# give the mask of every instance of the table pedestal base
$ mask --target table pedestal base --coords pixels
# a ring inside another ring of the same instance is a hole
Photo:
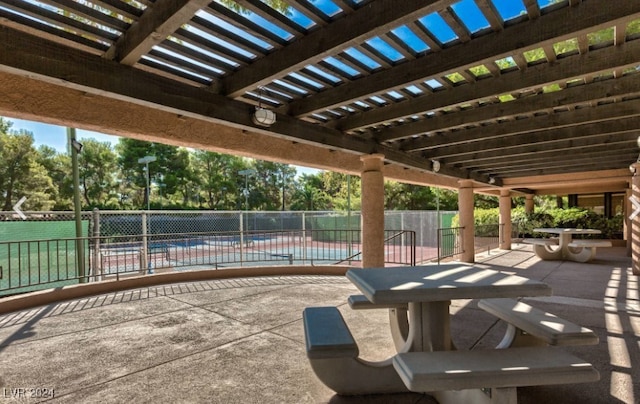
[[[401,352],[407,341],[409,333],[408,313],[406,308],[393,308],[389,310],[389,319],[391,331],[392,338],[397,352]]]
[[[517,390],[514,386],[507,388],[473,389],[449,391],[442,391],[430,393],[437,400],[439,404],[458,404],[463,403],[486,404],[517,404]]]
[[[533,247],[535,254],[543,260],[563,260],[563,255],[561,247],[552,248],[551,246],[535,244]]]
[[[450,301],[409,303],[409,324],[420,324],[422,327],[410,327],[410,331],[405,345],[400,352],[439,351],[446,351],[455,349],[451,339],[450,330],[450,315],[449,311]]]

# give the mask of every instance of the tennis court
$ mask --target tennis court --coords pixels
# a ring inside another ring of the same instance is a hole
[[[110,244],[100,248],[102,274],[106,275],[127,272],[148,272],[172,270],[207,269],[241,266],[283,265],[291,264],[302,265],[320,265],[343,264],[359,265],[361,248],[358,231],[339,230],[341,231],[327,231],[255,232],[243,234],[194,234],[176,238],[176,235],[156,235],[148,237],[145,258],[143,241],[124,244]],[[410,264],[414,258],[411,241],[407,240],[414,235],[409,232],[389,232],[399,238],[385,244],[385,259],[387,263]],[[419,247],[427,254],[434,254],[438,251],[432,247]]]
[[[104,280],[112,276],[133,275],[184,270],[277,265],[361,265],[361,234],[358,226],[347,226],[345,217],[333,213],[324,215],[299,213],[274,214],[256,213],[243,220],[238,212],[164,212],[103,212],[83,215],[83,237],[79,243],[75,238],[75,225],[71,213],[47,212],[31,214],[27,221],[16,221],[10,218],[0,221],[0,295],[11,294],[78,283],[77,250],[79,244],[83,249],[86,281]],[[388,230],[385,235],[385,265],[410,265],[437,258],[437,248],[429,237],[433,212],[393,213],[384,218],[391,228],[418,229],[414,230]],[[241,221],[253,230],[228,230],[240,227]],[[98,232],[100,237],[87,237]],[[280,230],[287,227],[294,230]]]

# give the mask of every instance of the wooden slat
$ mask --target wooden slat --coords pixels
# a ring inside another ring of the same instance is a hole
[[[522,91],[529,88],[539,87],[557,82],[567,77],[577,77],[603,71],[609,71],[622,66],[631,66],[640,59],[640,43],[636,40],[617,47],[611,47],[602,49],[583,55],[575,55],[560,61],[554,66],[546,65],[534,71],[530,69],[519,74],[509,73],[496,78],[479,81],[474,87],[459,87],[452,90],[439,93],[439,97],[421,97],[417,99],[409,106],[400,105],[395,107],[369,113],[344,122],[341,128],[349,128],[364,127],[377,123],[402,117],[447,107],[500,94],[505,94]],[[379,76],[377,73],[358,81],[368,80]],[[359,91],[354,86],[348,86],[354,88],[344,88],[345,92],[351,90]]]
[[[324,29],[316,31],[293,43],[284,51],[257,61],[251,69],[244,69],[237,74],[225,80],[225,85],[228,90],[227,95],[231,97],[238,96],[244,92],[246,88],[264,84],[282,75],[282,71],[289,70],[297,70],[305,65],[316,63],[327,55],[343,49],[354,43],[360,43],[374,36],[384,33],[393,28],[416,19],[430,12],[435,11],[446,6],[448,2],[443,0],[438,1],[432,0],[418,2],[414,1],[378,0],[368,6],[357,10],[344,18],[338,20]]]
[[[624,3],[614,3],[612,8],[604,8],[598,3],[586,2],[577,7],[561,9],[534,21],[525,22],[509,28],[503,32],[483,36],[473,40],[474,47],[454,46],[443,51],[439,58],[424,60],[420,58],[397,66],[391,71],[386,71],[372,75],[342,88],[326,91],[316,97],[299,101],[290,106],[291,115],[302,116],[317,110],[337,106],[381,92],[386,87],[398,87],[438,75],[455,68],[468,68],[486,60],[495,60],[505,53],[512,54],[515,50],[525,52],[532,45],[541,43],[543,45],[554,43],[567,37],[573,37],[583,31],[592,31],[595,20],[600,25],[610,25],[620,18],[628,19],[631,13],[640,13],[640,4]],[[565,24],[566,21],[574,21],[572,25]],[[379,77],[384,72],[384,81]],[[496,35],[500,35],[500,40],[496,40]]]

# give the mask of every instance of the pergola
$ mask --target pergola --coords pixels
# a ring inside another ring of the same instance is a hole
[[[630,192],[632,177],[628,166],[638,160],[640,113],[640,1],[587,0],[279,0],[0,0],[0,114],[138,138],[338,171],[361,173],[360,155],[383,155],[383,177],[411,183],[458,188],[461,180],[478,192],[498,194],[564,194],[594,192]],[[256,122],[255,111],[264,109],[275,113],[275,123]]]

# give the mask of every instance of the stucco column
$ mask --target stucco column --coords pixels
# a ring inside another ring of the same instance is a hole
[[[640,275],[640,215],[636,215],[631,221],[631,243],[632,269],[634,275]],[[635,173],[632,178],[631,185],[631,198],[633,198],[640,204],[640,163],[635,163],[632,165],[635,169]],[[627,215],[628,216],[634,213],[635,209],[634,203],[630,204],[630,209]]]
[[[507,250],[511,250],[511,236],[512,232],[511,217],[511,193],[509,189],[501,189],[500,193],[499,204],[500,249]]]
[[[534,213],[534,201],[533,196],[532,194],[529,194],[525,195],[525,213],[529,214]]]
[[[632,253],[632,245],[631,222],[628,217],[634,210],[629,199],[632,195],[631,188],[627,188],[625,192],[623,212],[624,216],[623,227],[623,236],[626,243],[627,252],[627,256],[631,257]]]
[[[474,204],[473,181],[469,180],[461,180],[459,182],[460,186],[458,194],[458,202],[460,225],[463,229],[461,235],[462,247],[464,251],[461,255],[461,261],[471,263],[475,262],[475,249],[474,236],[475,232],[474,215]]]
[[[360,157],[363,164],[361,178],[361,219],[362,241],[362,264],[364,268],[373,267],[384,267],[384,179],[382,171],[384,155],[380,154],[373,154]]]

